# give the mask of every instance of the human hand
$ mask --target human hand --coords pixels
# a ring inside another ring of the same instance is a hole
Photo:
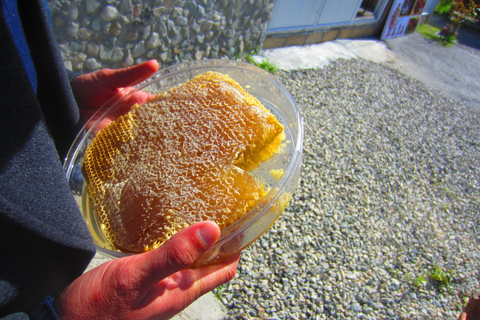
[[[96,119],[91,119],[95,112],[107,102],[116,102],[133,90],[133,86],[149,78],[158,70],[159,66],[157,60],[150,60],[141,64],[127,68],[119,69],[115,70],[111,69],[102,69],[98,71],[81,75],[75,78],[71,83],[72,90],[80,110],[83,122],[85,123],[90,119],[89,124],[92,126]],[[116,110],[103,120],[98,129],[105,127],[119,116],[129,111],[132,106],[137,103],[142,104],[155,96],[144,91],[139,91],[131,95],[121,106],[117,106]]]
[[[54,305],[60,319],[114,319],[119,320],[126,319],[130,320],[145,319],[168,319],[182,310],[202,295],[227,282],[234,277],[239,259],[239,254],[228,261],[216,265],[206,266],[195,269],[189,268],[198,257],[217,241],[220,235],[220,229],[214,222],[204,221],[189,227],[176,234],[168,241],[159,248],[146,253],[112,260],[82,275],[66,288],[56,300]]]

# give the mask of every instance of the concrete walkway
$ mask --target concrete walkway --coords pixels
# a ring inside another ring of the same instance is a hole
[[[460,43],[451,47],[444,47],[426,39],[417,33],[405,37],[385,41],[395,55],[394,65],[404,73],[409,75],[425,83],[431,87],[441,92],[446,96],[455,99],[468,106],[474,107],[480,110],[480,51],[473,47]]]
[[[361,58],[380,63],[394,62],[394,54],[388,48],[384,42],[373,40],[336,40],[334,41],[300,47],[298,46],[270,49],[265,51],[262,56],[255,57],[259,61],[266,59],[271,61],[282,70],[308,69],[313,68],[322,68],[339,59],[350,59]]]

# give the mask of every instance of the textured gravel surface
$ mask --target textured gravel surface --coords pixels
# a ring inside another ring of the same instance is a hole
[[[282,72],[280,76],[302,109],[305,120],[305,147],[302,177],[293,199],[285,212],[267,233],[243,253],[236,278],[214,292],[226,307],[232,319],[400,319],[457,319],[465,298],[480,293],[480,237],[478,233],[480,217],[480,112],[462,105],[426,88],[423,84],[387,66],[358,59],[338,61],[322,69]]]

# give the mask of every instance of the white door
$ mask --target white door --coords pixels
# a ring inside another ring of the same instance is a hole
[[[350,23],[355,17],[361,4],[362,0],[326,0],[316,25],[329,25],[346,23]]]
[[[323,3],[323,0],[277,0],[272,13],[272,18],[269,25],[269,29],[281,29],[309,27],[314,27],[319,12]]]
[[[306,30],[310,30],[320,26],[336,25],[347,24],[353,22],[363,1],[361,0],[277,0],[272,13],[272,18],[269,25],[268,32],[287,32],[291,30],[299,31]],[[375,19],[381,16],[386,4],[390,0],[378,0],[375,12]]]

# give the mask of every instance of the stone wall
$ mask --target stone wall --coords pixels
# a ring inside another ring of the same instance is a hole
[[[87,72],[101,68],[117,68],[130,66],[149,59],[157,59],[163,67],[178,62],[206,58],[234,57],[241,51],[249,52],[262,44],[265,38],[275,0],[187,0],[183,1],[173,0],[48,0],[57,40],[67,69],[83,72]]]

